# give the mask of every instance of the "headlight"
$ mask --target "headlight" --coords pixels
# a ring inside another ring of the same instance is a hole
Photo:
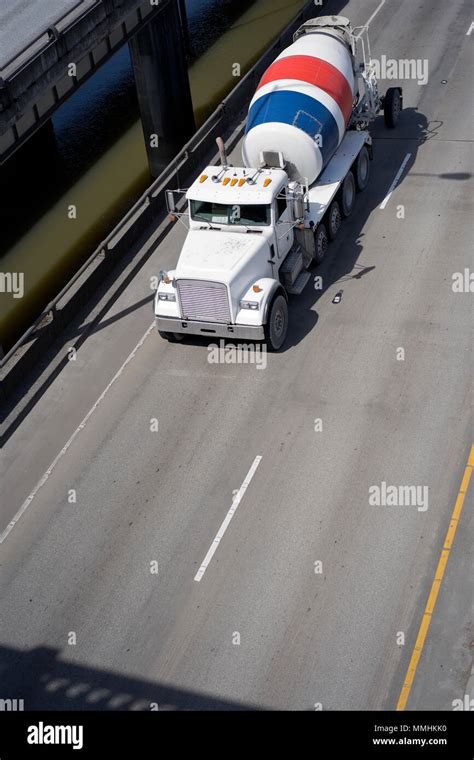
[[[241,302],[240,300],[240,308],[245,309],[258,310],[259,306],[259,302],[242,300]]]
[[[158,296],[160,301],[176,301],[176,295],[173,293],[159,293]]]

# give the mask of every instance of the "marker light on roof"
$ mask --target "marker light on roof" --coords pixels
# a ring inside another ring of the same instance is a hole
[[[235,186],[236,182],[237,184],[237,179],[235,178],[234,177],[231,181],[231,186]]]
[[[238,183],[239,187],[243,186],[245,183],[245,178],[240,178]]]
[[[223,185],[227,185],[229,183],[230,179],[229,177],[225,177],[223,180]]]
[[[263,186],[266,187],[273,181],[269,178],[266,178],[263,183]]]
[[[202,183],[207,179],[207,175],[202,175],[199,180],[200,183]]]

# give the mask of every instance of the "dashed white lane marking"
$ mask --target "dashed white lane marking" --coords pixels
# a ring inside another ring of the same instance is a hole
[[[405,167],[411,156],[411,153],[408,153],[405,157],[391,185],[388,192],[379,208],[383,210],[386,206],[393,192],[396,187]]]
[[[229,524],[237,509],[253,477],[263,456],[256,456],[244,481],[233,501],[232,505],[220,527],[218,532],[197,573],[194,578],[194,581],[199,582],[202,578],[219,544],[227,529]]]
[[[42,477],[3,532],[0,536],[0,544],[2,544],[25,512],[33,500],[40,489],[46,482],[54,469],[58,463],[66,453],[78,434],[85,426],[90,418],[110,389],[121,375],[126,367],[132,360],[154,327],[154,323],[152,323],[140,340],[103,391],[77,428],[74,431],[64,446],[52,462]]]

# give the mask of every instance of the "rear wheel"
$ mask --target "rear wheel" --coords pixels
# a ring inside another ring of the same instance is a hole
[[[281,348],[285,340],[288,329],[288,309],[286,300],[284,296],[279,293],[274,299],[271,305],[267,323],[265,327],[266,340],[270,349],[275,351]]]
[[[338,233],[342,222],[342,217],[340,205],[338,201],[334,200],[331,204],[328,211],[327,216],[327,228],[328,236],[330,240],[334,240]]]
[[[183,339],[183,335],[182,334],[174,333],[170,332],[158,331],[160,336],[164,339],[170,342],[179,342]]]
[[[326,254],[328,246],[328,236],[325,224],[320,223],[316,229],[314,235],[315,241],[314,260],[318,265],[322,262]]]
[[[348,217],[352,212],[355,202],[355,180],[352,171],[349,171],[345,178],[344,178],[340,193],[340,202],[342,214],[344,217]]]
[[[370,167],[370,161],[367,148],[363,146],[356,160],[355,173],[356,183],[358,192],[364,190],[367,186],[369,181]]]
[[[398,123],[402,106],[402,102],[400,92],[398,88],[393,87],[388,89],[385,96],[383,105],[384,109],[384,117],[385,123],[388,128],[394,128]]]

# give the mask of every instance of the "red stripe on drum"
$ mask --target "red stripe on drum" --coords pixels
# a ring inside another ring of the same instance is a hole
[[[257,90],[266,84],[282,79],[294,79],[314,85],[320,88],[333,98],[341,110],[346,126],[349,120],[352,110],[352,92],[346,77],[333,65],[317,57],[301,55],[283,57],[277,60],[267,69],[259,83]]]

